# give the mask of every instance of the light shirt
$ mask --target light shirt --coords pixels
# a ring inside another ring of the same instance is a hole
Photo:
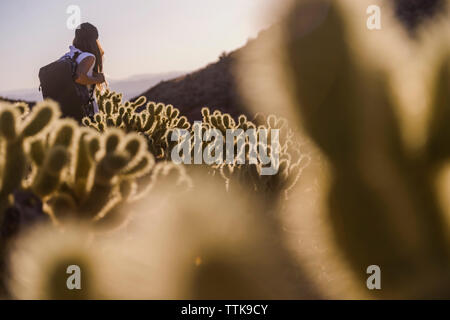
[[[69,56],[70,58],[74,58],[75,53],[80,52],[76,60],[77,65],[79,65],[85,58],[89,57],[93,57],[94,59],[94,63],[90,68],[87,74],[90,78],[93,74],[93,70],[95,63],[95,55],[91,53],[87,52],[83,52],[73,46],[69,46],[70,51],[63,56]],[[94,113],[98,113],[99,111],[98,105],[96,101],[95,94],[93,98],[94,99],[93,104],[94,109]],[[88,85],[89,90],[92,90],[92,85]]]

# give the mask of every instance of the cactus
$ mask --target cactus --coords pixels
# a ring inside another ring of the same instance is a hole
[[[23,119],[30,113],[30,109],[28,105],[24,102],[17,102],[13,104],[14,108],[16,108],[19,112],[22,119]]]
[[[45,138],[36,140],[31,143],[29,154],[31,160],[34,165],[32,177],[30,183],[31,190],[37,195],[44,198],[56,191],[62,183],[65,168],[69,165],[73,140],[77,126],[75,121],[67,120],[59,120],[54,126],[54,130]]]
[[[28,190],[42,199],[44,204],[44,209],[58,223],[64,223],[68,218],[91,222],[94,227],[101,222],[103,227],[108,224],[100,221],[111,211],[110,221],[113,214],[119,216],[118,207],[127,213],[126,207],[138,191],[141,196],[146,189],[138,190],[136,181],[149,174],[154,164],[154,158],[147,150],[147,141],[136,133],[124,134],[121,130],[105,128],[103,135],[89,128],[80,128],[74,120],[60,119],[57,105],[49,101],[44,101],[29,112],[28,106],[21,104],[12,105],[2,104],[0,111],[0,145],[2,149],[0,163],[0,209],[1,215],[12,204],[11,193],[18,189]],[[109,103],[111,111],[117,107],[117,99]],[[136,106],[143,102],[139,100]]]
[[[231,164],[225,162],[226,158],[226,154],[222,154],[224,163],[213,167],[226,181],[227,188],[230,188],[235,182],[249,186],[252,191],[263,196],[269,203],[274,203],[282,194],[282,198],[286,199],[290,191],[297,181],[303,169],[309,165],[310,157],[301,151],[301,143],[297,142],[293,140],[293,131],[289,128],[285,119],[277,117],[273,115],[267,116],[260,114],[255,115],[253,121],[249,121],[245,115],[239,116],[237,124],[229,114],[223,114],[217,110],[211,115],[209,108],[202,108],[203,124],[203,129],[210,128],[216,128],[225,136],[227,130],[242,130],[255,129],[255,141],[258,141],[258,147],[254,146],[249,143],[249,137],[244,135],[245,142],[240,148],[237,140],[233,142],[234,146],[235,161]],[[272,129],[279,130],[279,166],[275,175],[264,175],[260,173],[264,165],[260,153],[256,153],[257,158],[257,164],[250,163],[250,154],[252,150],[257,151],[259,146],[263,150],[267,150],[268,155],[271,156],[271,139]],[[269,132],[266,141],[261,140],[261,131]],[[245,164],[240,164],[236,161],[241,154],[245,160]],[[203,150],[208,147],[208,143],[203,143]],[[222,147],[226,148],[226,141]],[[258,126],[257,127],[257,123],[262,123]]]
[[[91,235],[88,229],[75,225],[69,225],[63,232],[49,224],[36,226],[29,231],[12,244],[9,262],[11,266],[11,274],[8,280],[8,287],[13,298],[20,299],[100,299],[108,296],[108,292],[102,286],[101,275],[102,277],[101,267],[106,262],[102,253],[98,248],[100,244],[96,243],[97,246],[92,246]],[[81,272],[80,285],[82,290],[71,290],[66,283],[76,284],[76,281],[68,282],[69,275],[67,271],[69,266],[77,266]]]
[[[259,156],[259,163],[256,167],[249,164],[231,164],[233,174],[226,175],[224,171],[230,164],[212,164],[210,174],[219,175],[225,178],[225,182],[228,187],[233,184],[230,179],[249,185],[254,192],[271,196],[265,198],[270,202],[277,198],[280,192],[287,199],[288,193],[296,182],[302,170],[309,162],[309,156],[300,152],[301,144],[293,141],[293,132],[287,125],[287,120],[271,115],[267,117],[259,114],[250,122],[244,114],[235,121],[229,114],[223,114],[218,110],[212,112],[206,107],[202,109],[202,116],[201,130],[202,138],[206,129],[217,129],[225,138],[227,130],[240,130],[255,129],[259,138],[261,130],[279,129],[280,133],[280,162],[283,169],[273,176],[260,175],[263,167]],[[93,128],[100,132],[104,132],[107,127],[120,128],[128,132],[138,132],[146,138],[148,143],[148,148],[158,161],[171,160],[171,153],[177,142],[170,139],[172,133],[177,129],[189,130],[192,140],[191,158],[195,158],[194,152],[204,152],[209,149],[215,155],[213,141],[209,143],[202,143],[202,150],[193,150],[194,128],[184,116],[180,116],[179,110],[170,105],[159,103],[149,102],[144,109],[145,100],[144,96],[132,103],[128,102],[122,103],[121,95],[110,91],[102,93],[97,93],[101,112],[95,116],[93,120],[86,118],[82,122],[87,126]],[[237,139],[234,146],[235,157],[241,152],[245,153],[244,158],[249,159],[248,150],[238,150]],[[270,150],[270,141],[269,145],[262,143],[263,150]],[[225,162],[226,154],[216,155]],[[225,139],[222,148],[226,147]],[[248,136],[245,142],[248,143]]]
[[[56,182],[61,176],[61,166],[53,165],[52,171],[47,174],[46,184],[52,186],[44,189],[39,184],[39,173],[34,180],[32,187],[40,196],[46,196],[46,205],[53,218],[59,222],[64,222],[68,218],[91,222],[94,226],[110,214],[117,215],[119,204],[123,210],[134,190],[135,180],[149,173],[154,163],[153,157],[146,150],[146,143],[144,139],[136,134],[131,133],[126,135],[119,129],[109,129],[101,136],[93,130],[83,129],[78,129],[73,143],[67,142],[67,137],[63,138],[63,133],[68,134],[67,130],[61,128],[59,136],[53,139],[57,143],[69,144],[65,146],[57,144],[51,148],[62,154],[70,152],[71,163],[64,173],[64,179]],[[46,174],[44,162],[41,169]]]
[[[365,288],[366,268],[374,263],[381,267],[383,283],[382,290],[371,291],[374,295],[383,297],[422,298],[448,298],[450,254],[445,215],[440,206],[434,184],[439,168],[449,160],[449,141],[448,127],[445,122],[449,114],[449,59],[447,54],[440,65],[432,91],[433,99],[430,133],[423,151],[418,154],[412,154],[402,140],[395,112],[395,103],[391,98],[387,74],[357,59],[349,43],[344,11],[337,1],[297,1],[286,20],[286,41],[283,45],[289,60],[294,88],[303,125],[330,161],[333,175],[328,198],[328,218],[333,228],[336,242],[345,254],[349,264],[360,279],[361,286]],[[306,33],[302,33],[301,17],[314,12],[327,12],[323,21]]]
[[[190,125],[186,117],[180,115],[179,110],[170,105],[158,104],[151,102],[147,103],[145,107],[146,97],[140,97],[134,102],[128,102],[122,103],[122,96],[114,92],[107,91],[102,94],[98,92],[99,109],[101,112],[95,116],[93,120],[84,117],[83,122],[86,126],[96,129],[100,132],[104,132],[106,128],[120,128],[128,132],[138,132],[147,138],[149,151],[160,161],[165,160],[170,160],[171,141],[167,137],[173,129],[177,128],[184,129],[188,129]]]
[[[4,210],[11,205],[10,194],[21,187],[22,181],[27,175],[27,159],[25,146],[29,140],[38,138],[50,130],[56,119],[60,115],[56,105],[49,101],[44,101],[36,106],[30,114],[24,120],[23,116],[27,113],[28,107],[21,104],[15,105],[3,104],[0,108],[0,146],[2,149],[0,153],[0,182],[0,222],[3,218]]]

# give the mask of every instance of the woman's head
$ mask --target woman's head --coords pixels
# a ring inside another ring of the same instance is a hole
[[[103,72],[103,51],[98,41],[99,36],[98,31],[96,27],[89,23],[83,23],[75,30],[75,37],[73,41],[73,46],[78,49],[82,51],[91,53],[95,55],[96,59],[94,67],[94,71],[99,72]]]

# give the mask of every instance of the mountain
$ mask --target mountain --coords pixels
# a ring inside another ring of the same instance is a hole
[[[145,90],[156,85],[162,81],[172,79],[186,73],[186,72],[175,71],[173,72],[161,73],[136,75],[125,79],[113,80],[108,81],[110,88],[114,91],[123,93],[124,100],[129,100]]]
[[[251,39],[245,46],[230,53],[222,55],[218,61],[208,65],[202,69],[192,73],[168,81],[164,81],[140,95],[146,96],[148,100],[167,104],[171,104],[180,109],[181,113],[185,115],[192,121],[201,119],[201,108],[207,106],[214,110],[217,109],[229,113],[234,117],[242,113],[247,113],[237,91],[237,84],[238,80],[233,75],[233,70],[236,63],[237,56],[255,42],[265,41],[265,36],[270,33],[272,28],[261,31],[256,39]],[[411,31],[427,19],[431,19],[439,13],[444,11],[444,0],[396,0],[394,3],[395,12],[399,20],[403,23],[405,27]],[[136,100],[137,96],[132,100]]]
[[[136,75],[125,79],[108,79],[109,86],[112,90],[123,93],[124,99],[128,100],[132,98],[150,87],[152,87],[162,81],[174,78],[186,73],[187,72],[176,71],[172,72]],[[42,95],[38,88],[31,88],[27,89],[21,89],[9,91],[1,91],[0,95],[12,100],[38,101],[42,101]]]
[[[7,91],[1,91],[0,94],[2,96],[6,98],[4,99],[9,99],[17,101],[19,100],[21,101],[25,100],[26,101],[41,101],[42,99],[42,94],[39,90],[38,88],[30,88],[28,89],[22,89]]]
[[[218,61],[207,66],[197,71],[173,79],[168,81],[164,81],[141,94],[135,97],[134,100],[140,96],[146,96],[149,101],[161,102],[167,104],[171,104],[180,110],[183,115],[187,116],[190,121],[201,120],[201,109],[206,106],[210,107],[213,110],[217,109],[228,113],[236,119],[242,113],[247,113],[245,108],[239,96],[237,88],[237,80],[233,74],[233,69],[236,62],[236,56],[241,49],[239,49],[228,54],[222,54]]]
[[[22,99],[11,99],[0,96],[0,102],[6,102],[10,103],[23,102],[27,103],[30,107],[33,107],[35,104],[35,102],[30,101]]]

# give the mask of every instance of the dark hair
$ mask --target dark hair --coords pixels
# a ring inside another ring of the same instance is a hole
[[[88,52],[94,55],[96,59],[95,60],[94,71],[99,73],[103,72],[103,68],[102,57],[97,41],[99,35],[96,27],[89,23],[83,23],[75,30],[75,37],[73,41],[73,46],[78,49],[84,52]]]

